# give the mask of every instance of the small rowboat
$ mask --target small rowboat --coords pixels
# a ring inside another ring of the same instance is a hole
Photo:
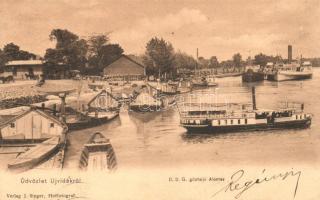
[[[101,133],[97,132],[92,135],[88,142],[89,143],[84,144],[84,147],[82,152],[80,158],[79,168],[82,170],[91,171],[110,171],[115,170],[117,165],[116,158],[114,151],[109,139],[105,138]]]
[[[60,137],[56,136],[53,137],[49,139],[48,139],[32,148],[24,153],[21,154],[10,163],[8,164],[8,168],[9,170],[22,172],[33,168],[39,164],[47,159],[58,150],[60,145],[59,146]]]
[[[98,124],[105,123],[117,117],[118,115],[119,117],[119,111],[102,111],[98,112],[99,111],[95,112],[89,112],[88,115],[91,119],[91,121],[96,122]]]

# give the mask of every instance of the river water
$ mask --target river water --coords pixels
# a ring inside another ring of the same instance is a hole
[[[157,168],[170,167],[177,168],[185,166],[191,167],[216,165],[223,166],[229,166],[233,164],[262,166],[282,165],[291,166],[298,164],[312,166],[319,163],[320,138],[319,134],[320,126],[319,122],[320,112],[319,102],[320,94],[320,69],[314,69],[314,75],[312,79],[300,81],[274,82],[266,81],[258,83],[244,84],[239,77],[216,79],[219,84],[218,89],[211,88],[193,92],[194,96],[201,96],[215,92],[214,101],[229,102],[251,102],[251,86],[256,86],[257,108],[274,108],[278,101],[291,101],[304,102],[305,112],[313,114],[313,118],[311,128],[302,130],[284,130],[234,133],[214,135],[207,134],[195,135],[187,134],[185,129],[179,126],[179,113],[177,108],[173,107],[163,112],[147,116],[144,120],[130,113],[125,109],[121,110],[120,117],[104,125],[79,131],[69,132],[68,136],[70,144],[66,153],[65,169],[77,169],[82,147],[93,133],[99,131],[109,138],[114,148],[117,158],[119,168]]]

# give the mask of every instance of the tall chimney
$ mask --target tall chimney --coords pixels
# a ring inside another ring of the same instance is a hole
[[[253,110],[257,110],[256,103],[256,99],[255,88],[253,85],[252,90],[252,96]]]
[[[288,63],[291,64],[292,60],[292,45],[288,45]]]
[[[195,69],[199,68],[198,67],[198,60],[199,62],[198,56],[199,58],[199,52],[197,47],[196,52],[196,64]]]

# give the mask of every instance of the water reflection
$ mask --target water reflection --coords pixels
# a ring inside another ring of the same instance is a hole
[[[133,113],[129,113],[125,109],[121,110],[119,118],[107,124],[97,127],[69,133],[70,146],[66,154],[66,168],[72,168],[77,166],[82,146],[86,143],[92,133],[99,131],[111,141],[116,154],[119,168],[126,167],[140,167],[181,166],[189,164],[193,165],[210,164],[228,164],[236,162],[238,164],[287,164],[302,163],[313,164],[319,161],[318,153],[320,149],[318,131],[320,127],[319,121],[320,109],[318,105],[320,83],[319,70],[315,68],[315,75],[313,79],[304,81],[274,82],[265,81],[251,84],[243,83],[236,78],[230,81],[220,79],[219,89],[210,88],[192,93],[196,95],[217,93],[218,101],[240,102],[251,102],[251,86],[256,86],[257,108],[273,108],[277,106],[277,102],[286,100],[293,101],[305,102],[305,111],[314,114],[311,128],[302,130],[285,130],[229,133],[225,134],[203,134],[199,135],[187,134],[185,129],[179,125],[179,113],[175,106],[163,112],[146,115],[141,118]],[[187,94],[183,94],[179,98],[185,98]]]

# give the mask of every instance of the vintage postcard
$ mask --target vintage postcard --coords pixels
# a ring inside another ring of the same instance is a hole
[[[320,200],[320,126],[319,122],[320,110],[320,0],[87,0],[0,0],[0,200],[67,200],[76,199],[99,200],[309,200]]]

